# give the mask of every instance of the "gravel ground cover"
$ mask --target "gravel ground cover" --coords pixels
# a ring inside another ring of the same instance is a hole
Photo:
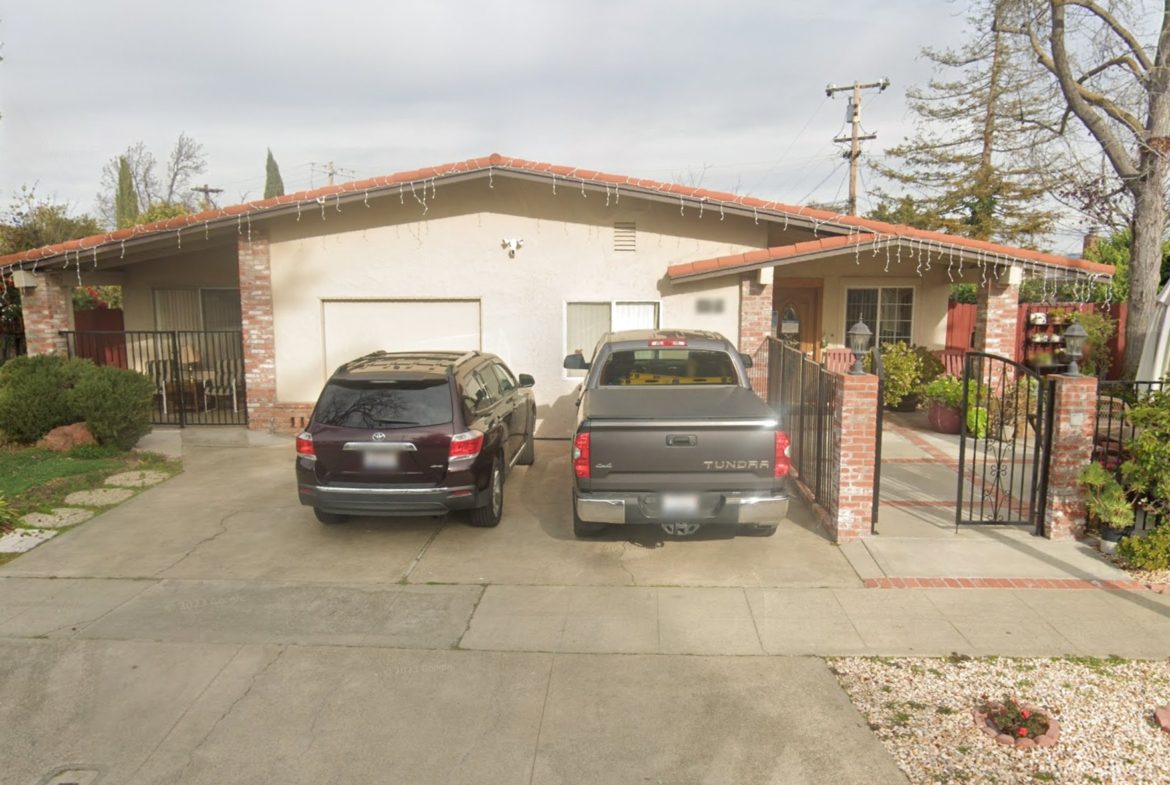
[[[1152,716],[1156,707],[1170,703],[1170,662],[1088,658],[1044,659],[970,658],[955,656],[945,659],[907,658],[834,658],[828,662],[844,689],[913,785],[937,784],[1002,785],[1049,782],[1067,785],[1167,785],[1170,781],[1170,734],[1163,732]],[[1037,705],[1061,723],[1061,738],[1056,746],[1046,749],[1020,750],[1002,746],[975,727],[972,710],[986,699],[1001,700],[1008,696]]]

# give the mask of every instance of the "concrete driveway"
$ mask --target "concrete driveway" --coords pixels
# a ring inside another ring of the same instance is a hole
[[[5,784],[196,783],[735,783],[904,783],[904,779],[819,658],[766,656],[780,621],[768,614],[776,591],[866,591],[839,551],[800,522],[785,524],[773,538],[711,536],[675,542],[648,530],[619,531],[599,541],[576,541],[571,533],[566,445],[541,442],[536,466],[516,469],[507,487],[505,518],[496,530],[473,529],[459,520],[360,520],[325,527],[295,501],[290,443],[257,448],[190,450],[183,474],[0,568],[0,724],[7,732],[0,759]]]

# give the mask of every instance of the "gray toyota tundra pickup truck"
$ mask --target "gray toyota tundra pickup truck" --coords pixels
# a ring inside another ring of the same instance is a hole
[[[780,430],[775,413],[751,391],[745,370],[751,359],[741,356],[727,339],[714,332],[660,330],[612,332],[602,337],[590,362],[579,351],[565,358],[564,368],[588,371],[582,383],[572,449],[574,533],[579,537],[599,535],[610,524],[658,524],[669,534],[688,535],[707,525],[738,525],[755,534],[770,535],[787,515],[788,435]]]

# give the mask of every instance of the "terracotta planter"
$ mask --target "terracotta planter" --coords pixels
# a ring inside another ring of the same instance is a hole
[[[938,402],[931,402],[928,412],[928,422],[935,431],[945,434],[957,434],[961,433],[962,416],[959,408],[947,406]]]

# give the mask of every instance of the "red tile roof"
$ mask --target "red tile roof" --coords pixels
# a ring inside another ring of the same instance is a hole
[[[675,279],[714,269],[728,269],[872,241],[876,237],[935,242],[964,249],[1079,270],[1093,274],[1112,275],[1112,267],[1069,258],[839,214],[833,212],[733,194],[491,154],[493,155],[330,186],[196,213],[105,233],[0,257],[0,267],[33,262],[64,255],[98,251],[102,248],[172,231],[226,222],[247,220],[306,203],[322,204],[332,196],[339,200],[359,194],[419,186],[452,176],[480,173],[490,177],[494,170],[535,173],[556,180],[561,177],[573,184],[613,187],[619,200],[621,189],[677,195],[680,199],[709,205],[712,209],[726,207],[749,209],[760,215],[811,222],[814,233],[822,229],[831,234],[848,234],[709,260],[672,266],[668,274]]]

